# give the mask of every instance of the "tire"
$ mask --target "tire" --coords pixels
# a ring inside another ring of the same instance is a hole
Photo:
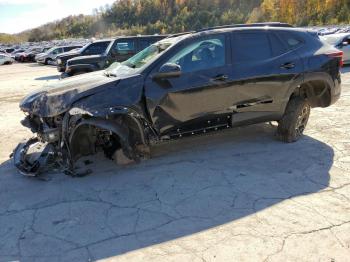
[[[52,60],[52,59],[47,58],[44,63],[45,65],[49,65],[49,62],[53,61]]]
[[[298,141],[302,137],[308,121],[310,114],[311,108],[308,102],[304,99],[300,97],[294,97],[290,99],[290,100],[283,116],[279,123],[277,131],[277,135],[280,140],[287,143],[292,143]]]

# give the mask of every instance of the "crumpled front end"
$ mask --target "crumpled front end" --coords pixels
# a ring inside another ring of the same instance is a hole
[[[15,166],[16,166],[22,175],[34,177],[47,170],[55,164],[56,153],[53,145],[51,144],[41,142],[36,138],[32,138],[25,142],[19,144],[14,151],[13,156]]]
[[[62,160],[61,135],[63,117],[59,116],[51,118],[42,118],[32,115],[27,115],[25,119],[21,121],[22,125],[30,129],[35,135],[33,138],[19,144],[15,149],[12,156],[15,165],[21,173],[26,176],[37,176],[59,165]]]
[[[142,107],[138,104],[141,98],[143,85],[142,76],[138,75],[126,78],[122,81],[118,78],[107,77],[100,72],[87,74],[83,79],[78,77],[60,82],[50,87],[39,90],[25,97],[20,104],[20,108],[26,115],[25,119],[21,121],[22,125],[30,129],[35,136],[26,142],[18,145],[13,154],[16,167],[25,175],[36,176],[46,172],[56,166],[58,170],[62,171],[69,175],[76,176],[84,176],[76,172],[78,168],[73,167],[80,158],[103,152],[107,158],[114,160],[119,164],[128,162],[120,159],[128,159],[132,162],[138,161],[143,150],[139,145],[147,144],[144,133],[145,123]]]

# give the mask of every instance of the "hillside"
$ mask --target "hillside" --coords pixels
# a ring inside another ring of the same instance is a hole
[[[350,3],[346,0],[230,0],[118,0],[111,6],[95,10],[94,15],[86,16],[87,15],[70,16],[59,21],[53,22],[11,37],[35,41],[76,37],[98,37],[125,34],[146,34],[180,32],[218,25],[238,23],[272,21],[280,21],[302,26],[311,25],[338,24],[346,24],[350,22]],[[9,38],[8,34],[5,39]]]

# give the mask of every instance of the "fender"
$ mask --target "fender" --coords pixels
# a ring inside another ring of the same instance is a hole
[[[127,127],[112,121],[98,118],[92,118],[88,119],[85,119],[78,124],[72,131],[69,137],[69,143],[70,151],[73,152],[71,157],[74,159],[75,157],[74,153],[74,149],[73,147],[75,139],[80,139],[76,136],[80,133],[77,132],[81,127],[86,126],[91,126],[107,130],[118,136],[120,140],[120,143],[125,154],[125,155],[131,159],[135,159],[136,155],[133,149],[130,144],[129,139],[129,130]]]
[[[304,83],[305,79],[305,75],[303,74],[299,74],[293,79],[292,83],[287,90],[287,91],[283,96],[283,101],[281,104],[280,113],[281,117],[284,113],[291,96],[296,93],[299,93],[300,88],[303,83]]]

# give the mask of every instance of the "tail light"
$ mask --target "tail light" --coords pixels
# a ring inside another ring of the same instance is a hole
[[[343,56],[343,52],[341,51],[336,51],[334,52],[333,52],[326,54],[328,57],[333,58],[339,58],[339,66],[342,67],[343,67],[344,63]]]

